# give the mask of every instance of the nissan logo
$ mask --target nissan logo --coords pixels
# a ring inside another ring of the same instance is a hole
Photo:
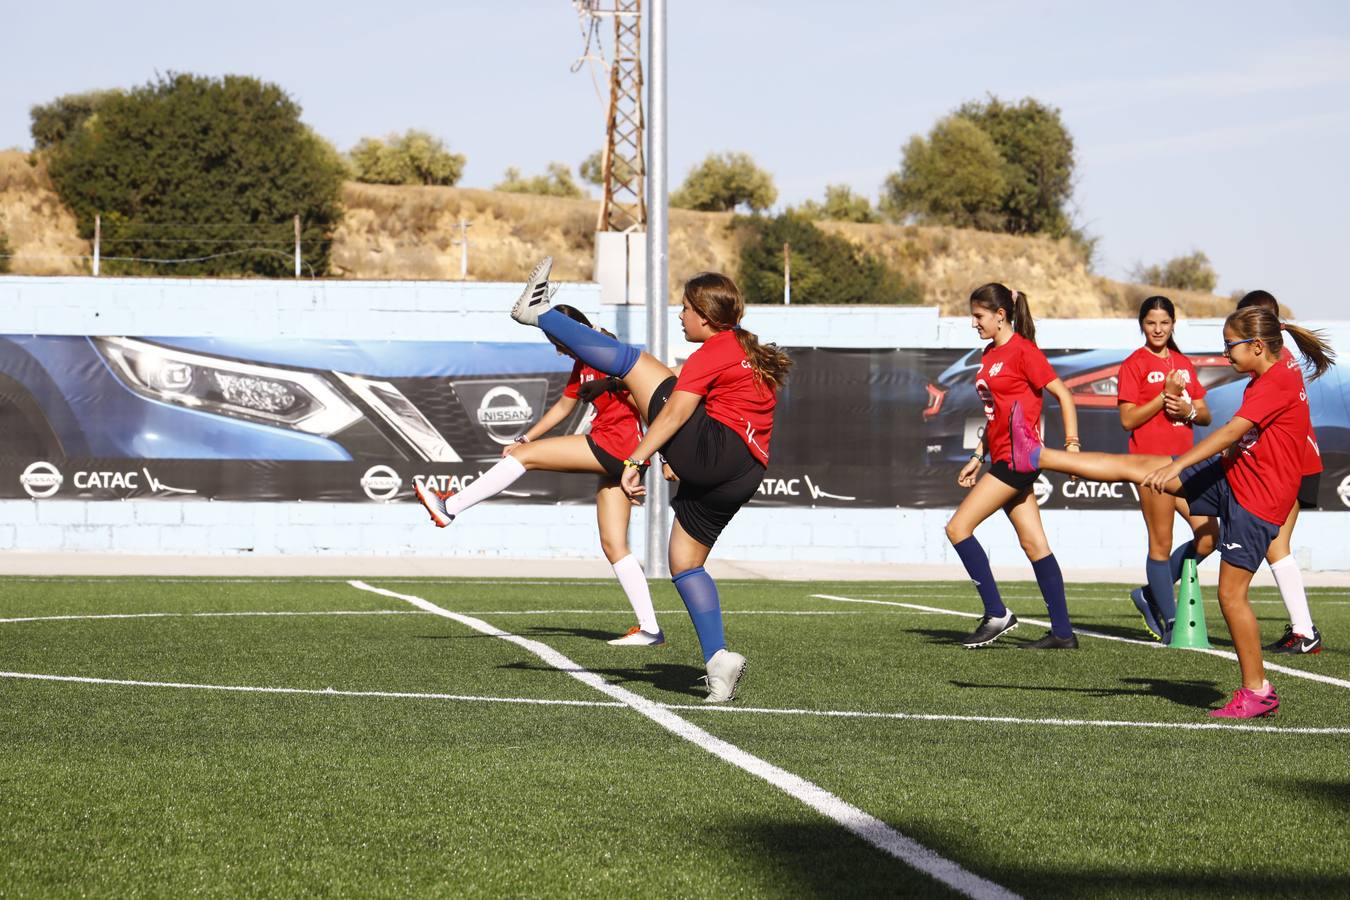
[[[509,444],[526,432],[533,418],[533,410],[524,396],[514,388],[501,384],[485,393],[477,411],[477,419],[492,440],[503,445]]]
[[[58,491],[64,480],[59,470],[51,463],[44,461],[37,461],[29,465],[21,474],[19,480],[26,493],[34,499],[42,499],[52,496]]]
[[[385,465],[376,465],[371,467],[365,472],[360,481],[361,486],[366,494],[371,500],[386,502],[394,498],[402,485],[402,480],[395,470]]]
[[[1044,505],[1053,495],[1053,487],[1046,475],[1041,473],[1033,485],[1033,492],[1038,506]]]

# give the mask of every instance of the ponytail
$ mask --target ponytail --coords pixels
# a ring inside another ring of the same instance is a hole
[[[970,304],[980,306],[992,312],[1001,309],[1017,334],[1034,343],[1035,339],[1035,327],[1026,294],[1019,291],[1012,290],[1000,283],[989,283],[975,290],[970,297]]]
[[[1225,325],[1241,338],[1259,339],[1272,354],[1278,355],[1284,346],[1283,333],[1288,333],[1311,368],[1310,380],[1315,380],[1325,373],[1334,362],[1336,355],[1321,332],[1286,323],[1282,324],[1276,314],[1261,304],[1254,304],[1238,309],[1225,320]]]
[[[1312,364],[1312,373],[1309,380],[1314,380],[1322,376],[1335,361],[1336,354],[1327,341],[1323,332],[1304,328],[1300,326],[1284,323],[1281,328],[1294,340],[1306,362]]]
[[[787,374],[793,363],[790,356],[773,343],[761,344],[754,333],[738,327],[733,332],[746,357],[757,380],[776,391],[781,389],[786,382]]]

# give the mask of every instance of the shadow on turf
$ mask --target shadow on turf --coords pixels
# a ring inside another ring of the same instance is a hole
[[[1177,680],[1157,678],[1121,678],[1122,687],[1081,687],[1015,684],[978,683],[952,680],[951,685],[962,688],[987,688],[1008,690],[1075,693],[1099,697],[1124,696],[1156,696],[1186,707],[1209,707],[1225,696],[1214,680]]]
[[[587,670],[617,684],[634,683],[646,683],[659,690],[686,698],[701,693],[701,689],[694,686],[705,673],[702,668],[682,664],[664,663],[650,663],[640,668],[588,668]],[[551,666],[520,662],[500,666],[507,669],[556,673],[560,670]]]

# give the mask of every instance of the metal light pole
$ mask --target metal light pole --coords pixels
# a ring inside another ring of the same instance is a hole
[[[646,202],[648,220],[646,250],[647,348],[657,359],[668,363],[667,335],[668,245],[666,58],[666,0],[651,0],[649,6],[647,84],[648,89]],[[666,549],[668,536],[669,502],[668,486],[657,466],[653,465],[647,473],[647,504],[646,569],[647,577],[669,577]]]

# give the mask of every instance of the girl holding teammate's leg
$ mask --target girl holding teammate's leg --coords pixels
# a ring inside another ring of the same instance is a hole
[[[1225,353],[1236,371],[1253,376],[1235,417],[1175,459],[1163,456],[1094,453],[1073,455],[1041,447],[1039,437],[1015,412],[1010,420],[1013,468],[1018,471],[1053,470],[1101,481],[1126,480],[1188,498],[1193,513],[1218,516],[1220,524],[1220,554],[1219,602],[1238,654],[1242,684],[1226,707],[1211,712],[1212,716],[1244,718],[1268,715],[1278,709],[1278,697],[1265,679],[1258,625],[1247,598],[1251,578],[1298,498],[1302,449],[1310,428],[1310,415],[1302,376],[1295,361],[1280,360],[1284,332],[1293,338],[1318,377],[1330,366],[1335,355],[1317,334],[1290,324],[1281,328],[1278,317],[1261,308],[1246,308],[1229,315],[1224,327]]]
[[[776,401],[792,361],[774,345],[762,345],[755,335],[739,327],[745,304],[736,284],[722,274],[704,273],[686,281],[680,318],[686,340],[702,345],[684,364],[678,376],[653,356],[579,324],[549,306],[548,275],[552,260],[545,259],[535,270],[511,313],[518,322],[536,325],[586,365],[620,378],[649,425],[646,435],[624,462],[623,487],[630,498],[643,496],[641,476],[658,450],[679,479],[679,488],[671,502],[675,517],[669,541],[669,561],[674,583],[690,614],[705,657],[710,703],[733,699],[746,664],[744,656],[726,649],[718,590],[703,566],[717,538],[736,512],[755,495],[765,472]]]
[[[1061,404],[1067,450],[1078,451],[1076,408],[1071,395],[1036,344],[1034,324],[1025,295],[993,282],[976,290],[970,297],[972,324],[982,340],[988,340],[975,386],[983,402],[987,423],[981,446],[961,470],[957,483],[971,490],[946,525],[946,533],[976,587],[985,607],[978,629],[960,641],[967,649],[986,646],[1018,624],[1015,616],[1003,603],[985,551],[973,535],[976,527],[1000,509],[1008,516],[1031,563],[1052,623],[1051,631],[1037,641],[1021,645],[1024,649],[1077,649],[1078,643],[1069,618],[1061,570],[1047,542],[1032,488],[1039,472],[1014,472],[1010,467],[1010,444],[1006,424],[1015,402],[1025,412],[1028,428],[1039,430],[1043,390],[1049,390]],[[990,472],[979,478],[979,472],[986,451],[992,462]]]
[[[445,527],[465,510],[502,492],[531,469],[598,474],[596,504],[601,546],[637,617],[637,625],[609,643],[616,645],[660,645],[665,639],[658,625],[643,567],[628,549],[628,532],[631,504],[620,486],[624,460],[637,446],[643,433],[636,409],[624,392],[603,375],[577,361],[562,396],[527,432],[505,448],[498,463],[458,493],[439,492],[418,481],[415,492],[438,527]],[[593,404],[596,412],[589,432],[539,440],[571,414],[579,399]],[[558,305],[555,309],[587,328],[592,326],[583,313],[570,306]],[[560,345],[559,352],[572,356]]]
[[[1291,540],[1300,509],[1316,509],[1323,467],[1315,435],[1311,429],[1303,448],[1300,488],[1297,499],[1268,552],[1266,558],[1290,620],[1283,636],[1264,648],[1273,653],[1317,654],[1322,651],[1322,637],[1312,620],[1299,565],[1292,553]],[[1247,293],[1238,304],[1238,310],[1257,306],[1279,317],[1279,306],[1275,297],[1267,291],[1259,290]],[[1279,354],[1282,362],[1293,358],[1290,351],[1285,346]]]
[[[1175,310],[1169,298],[1156,295],[1142,302],[1137,319],[1146,343],[1123,361],[1118,374],[1118,405],[1122,426],[1130,432],[1129,453],[1176,456],[1194,445],[1193,425],[1210,425],[1211,415],[1204,399],[1205,391],[1194,366],[1173,341]],[[1138,495],[1148,532],[1147,589],[1138,588],[1130,594],[1152,637],[1168,643],[1177,608],[1170,565],[1174,515],[1179,513],[1188,520],[1197,541],[1212,547],[1218,528],[1213,518],[1192,515],[1184,499],[1142,487]]]

